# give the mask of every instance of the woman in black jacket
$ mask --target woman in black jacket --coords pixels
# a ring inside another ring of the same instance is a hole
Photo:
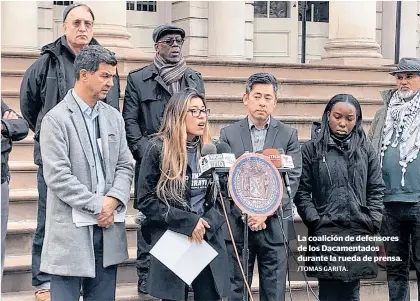
[[[222,230],[222,226],[225,220],[215,200],[214,187],[206,180],[198,178],[197,164],[203,144],[210,142],[209,130],[207,117],[208,111],[204,98],[195,90],[184,90],[172,96],[167,105],[164,114],[161,129],[148,143],[141,163],[138,184],[137,203],[138,208],[146,217],[146,221],[142,228],[146,240],[153,247],[166,230],[171,230],[189,237],[189,241],[200,242],[205,239],[219,254],[198,276],[192,283],[195,300],[212,301],[218,300],[227,295],[229,288],[228,259]],[[188,291],[187,285],[169,269],[155,258],[151,256],[148,280],[148,294],[166,300],[184,300]]]
[[[308,276],[319,278],[319,300],[324,301],[359,301],[360,279],[370,279],[377,277],[377,266],[373,259],[376,254],[377,247],[374,242],[366,239],[378,233],[381,223],[383,206],[382,199],[384,191],[381,169],[378,157],[364,133],[362,123],[362,112],[359,102],[350,94],[338,94],[331,99],[325,108],[320,126],[314,131],[312,139],[302,146],[303,165],[299,188],[294,199],[299,213],[308,230],[308,248],[306,262]]]

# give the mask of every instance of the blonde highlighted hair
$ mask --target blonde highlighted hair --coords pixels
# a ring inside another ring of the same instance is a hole
[[[186,117],[190,100],[197,97],[203,101],[204,106],[206,106],[205,98],[195,90],[191,89],[186,89],[175,94],[171,97],[165,109],[161,127],[157,135],[162,140],[163,144],[161,159],[161,174],[157,186],[157,194],[158,198],[166,203],[175,202],[183,206],[187,206],[184,196],[184,192],[186,183],[187,155],[187,136]],[[202,145],[206,143],[210,143],[211,139],[208,121],[207,119],[204,129],[204,134],[200,137],[199,148],[201,150]]]

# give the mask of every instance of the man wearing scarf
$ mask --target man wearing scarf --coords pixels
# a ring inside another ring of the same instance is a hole
[[[389,301],[403,301],[410,300],[409,275],[410,260],[413,260],[416,269],[418,287],[420,278],[420,161],[418,157],[420,146],[420,60],[416,58],[401,58],[396,70],[390,73],[396,77],[397,89],[389,90],[382,93],[385,105],[377,112],[369,132],[369,138],[376,149],[381,161],[383,178],[386,186],[384,201],[385,208],[382,222],[381,235],[388,237],[397,237],[398,241],[384,241],[386,257],[400,257],[395,261],[386,261],[389,295]]]
[[[145,146],[150,135],[155,134],[159,129],[166,104],[173,94],[186,88],[192,88],[204,95],[205,91],[201,74],[187,66],[181,52],[186,32],[181,28],[173,25],[165,24],[155,28],[152,35],[155,46],[156,54],[153,63],[145,67],[131,71],[128,75],[123,110],[128,145],[136,161],[135,174],[135,184],[139,176],[139,169]],[[138,293],[147,293],[147,279],[149,259],[149,247],[139,230],[137,235],[138,247],[137,253]],[[136,190],[135,192],[135,202],[136,204]]]

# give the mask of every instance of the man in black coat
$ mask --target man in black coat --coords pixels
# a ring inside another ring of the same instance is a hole
[[[12,149],[12,142],[22,140],[27,136],[29,129],[27,122],[19,116],[12,110],[1,100],[1,114],[2,118],[1,123],[1,275],[3,275],[4,260],[5,254],[5,248],[8,217],[9,205],[9,182],[10,178],[8,162],[9,154]]]
[[[43,176],[43,171],[39,143],[39,137],[41,122],[46,113],[62,100],[69,90],[74,87],[75,79],[75,70],[73,65],[76,54],[86,45],[99,44],[93,37],[94,14],[89,7],[83,4],[73,4],[65,8],[63,15],[63,29],[64,35],[54,42],[44,46],[41,51],[41,55],[29,68],[25,73],[22,82],[20,92],[20,107],[23,116],[28,123],[30,128],[34,133],[34,162],[39,166],[37,178],[38,190],[38,202],[37,227],[33,241],[32,256],[32,285],[36,287],[36,300],[43,301],[50,300],[49,288],[50,276],[40,271],[41,252],[43,244],[45,228],[45,215],[47,188]],[[119,96],[120,90],[118,77],[115,77],[113,87],[104,101],[119,110]]]
[[[222,129],[220,133],[220,141],[228,144],[237,158],[246,152],[258,152],[268,148],[283,149],[286,155],[292,156],[294,163],[294,168],[289,173],[290,184],[293,197],[297,190],[301,171],[301,154],[297,131],[271,116],[277,103],[278,82],[273,75],[266,73],[257,73],[248,78],[246,85],[246,92],[243,97],[243,101],[248,110],[248,117]],[[287,195],[285,188],[282,200],[283,216],[282,225],[280,211],[268,217],[249,216],[248,224],[249,230],[249,284],[251,284],[255,260],[257,259],[260,284],[260,301],[280,301],[285,300],[287,260],[285,248],[285,239],[290,240],[295,238],[293,226],[292,201]],[[228,301],[242,301],[244,283],[229,234],[225,228],[225,237],[231,265],[231,290]],[[238,250],[241,257],[244,239],[244,223],[240,209],[231,200],[230,205],[229,220]]]
[[[155,28],[152,35],[155,45],[156,55],[153,63],[145,67],[133,70],[128,74],[122,115],[126,125],[127,142],[136,162],[134,183],[136,188],[140,164],[149,135],[156,133],[159,129],[165,106],[172,95],[178,91],[187,88],[193,88],[204,95],[204,84],[200,73],[188,67],[182,56],[181,51],[185,36],[185,31],[177,26],[164,24]],[[138,241],[137,262],[139,281],[138,292],[147,294],[146,285],[149,262],[149,247],[139,230],[137,237]]]

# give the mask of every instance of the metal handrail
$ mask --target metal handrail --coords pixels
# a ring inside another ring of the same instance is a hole
[[[394,63],[397,64],[399,63],[400,51],[400,46],[401,26],[401,1],[397,1],[396,14],[396,23],[395,42],[395,48],[394,59]]]
[[[307,2],[305,1],[299,1],[301,2],[300,11],[301,9],[302,21],[302,34],[301,39],[302,37],[301,46],[301,63],[306,63],[306,23],[307,21],[306,16]]]

